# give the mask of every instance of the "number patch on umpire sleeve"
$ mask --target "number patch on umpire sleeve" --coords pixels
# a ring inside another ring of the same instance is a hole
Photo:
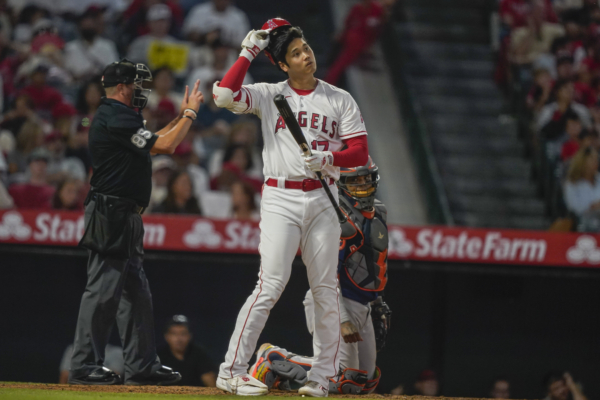
[[[152,137],[152,133],[149,131],[142,128],[140,128],[131,138],[132,143],[139,148],[143,148],[145,147],[147,143],[147,139],[149,139]]]

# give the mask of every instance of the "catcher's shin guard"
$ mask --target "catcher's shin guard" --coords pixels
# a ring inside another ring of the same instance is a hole
[[[376,367],[376,368],[373,379],[367,381],[361,393],[359,394],[369,394],[375,391],[375,390],[378,385],[381,376],[381,372],[379,367]]]
[[[330,380],[329,385],[329,393],[352,394],[359,394],[363,393],[364,387],[368,380],[366,371],[348,368],[347,368],[341,372],[337,381]]]

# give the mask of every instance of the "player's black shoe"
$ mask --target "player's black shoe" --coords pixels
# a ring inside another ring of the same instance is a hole
[[[148,377],[129,379],[125,380],[125,385],[153,385],[162,386],[173,385],[180,381],[182,377],[180,373],[174,371],[170,368],[165,366],[161,366],[159,370],[153,373]]]
[[[123,383],[121,377],[113,371],[103,366],[102,369],[95,371],[88,375],[78,378],[74,378],[70,377],[68,381],[69,384],[78,385],[119,385]]]

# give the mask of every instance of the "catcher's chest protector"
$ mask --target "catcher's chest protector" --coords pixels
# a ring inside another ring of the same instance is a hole
[[[349,217],[354,223],[358,231],[356,235],[348,239],[342,241],[341,245],[344,249],[344,270],[354,285],[365,291],[382,291],[387,283],[388,232],[386,222],[387,213],[384,204],[375,199],[374,213],[364,213],[353,207],[345,197],[340,197],[340,204]]]

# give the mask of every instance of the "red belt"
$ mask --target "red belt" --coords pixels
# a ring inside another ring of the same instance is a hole
[[[317,189],[322,188],[322,184],[319,180],[311,179],[305,179],[301,181],[293,181],[285,180],[284,188],[289,189],[299,189],[305,192],[310,191]],[[268,186],[274,187],[278,187],[278,180],[273,178],[268,178],[265,183]],[[325,178],[325,182],[327,182],[331,186],[335,181],[331,178]]]

